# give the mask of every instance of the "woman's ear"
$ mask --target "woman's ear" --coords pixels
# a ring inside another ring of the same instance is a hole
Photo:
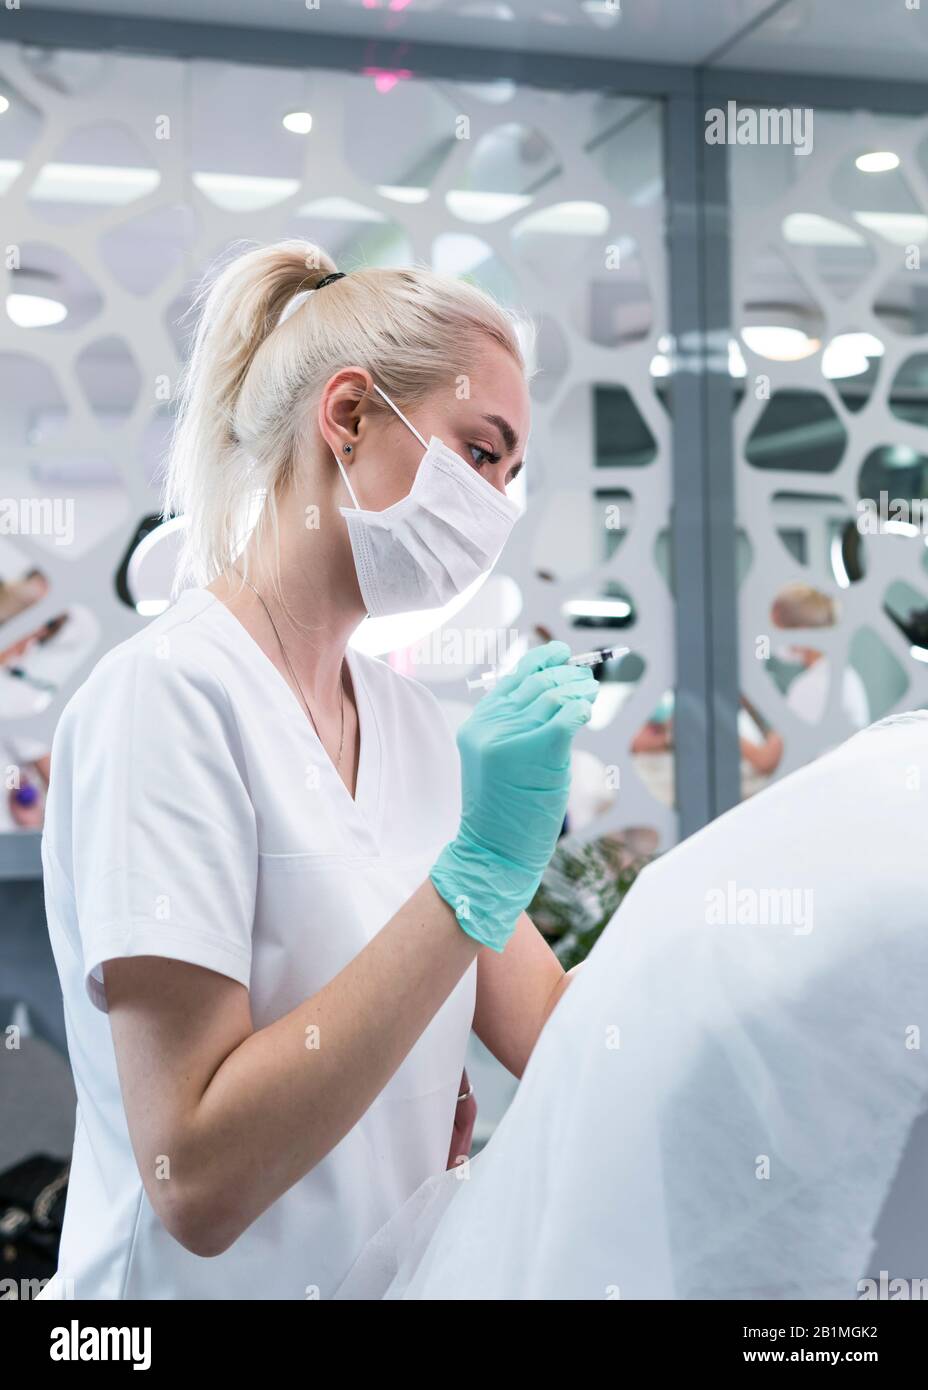
[[[324,388],[319,402],[318,421],[320,433],[331,450],[341,457],[350,457],[345,450],[346,445],[354,451],[363,436],[368,408],[368,399],[372,386],[371,375],[365,369],[352,367],[342,369],[331,377]]]

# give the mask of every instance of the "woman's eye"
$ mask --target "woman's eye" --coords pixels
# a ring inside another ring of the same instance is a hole
[[[486,462],[495,463],[500,460],[501,455],[481,446],[474,444],[469,444],[469,448],[473,454],[479,454],[484,455],[482,459],[473,458],[476,466],[480,467]]]

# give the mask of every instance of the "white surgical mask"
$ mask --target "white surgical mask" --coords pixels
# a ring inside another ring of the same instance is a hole
[[[340,457],[335,457],[354,506],[338,509],[346,519],[361,593],[370,616],[377,617],[442,607],[493,567],[520,513],[518,505],[477,474],[472,466],[433,435],[428,444],[380,387],[374,387],[426,449],[408,495],[381,512],[363,510],[358,503]]]

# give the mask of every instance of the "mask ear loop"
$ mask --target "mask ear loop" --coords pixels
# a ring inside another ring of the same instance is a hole
[[[342,477],[350,496],[355,509],[360,511],[361,509],[351,485],[346,471],[339,456],[336,453],[335,458]]]
[[[376,391],[380,394],[390,407],[410,430],[427,451],[428,445],[422,436],[382,389],[376,383],[372,383]],[[362,510],[355,495],[340,457],[335,455],[338,466],[354,506],[358,510]]]
[[[382,389],[375,383],[373,383],[375,389],[383,398],[403,422],[415,436],[426,450],[428,445],[422,436]]]

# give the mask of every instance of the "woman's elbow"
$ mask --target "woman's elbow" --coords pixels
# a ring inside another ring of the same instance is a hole
[[[194,1187],[185,1189],[174,1179],[158,1183],[155,1193],[148,1193],[155,1214],[168,1234],[188,1252],[201,1258],[214,1258],[225,1253],[244,1231],[240,1215],[216,1200],[215,1194],[209,1195]]]

